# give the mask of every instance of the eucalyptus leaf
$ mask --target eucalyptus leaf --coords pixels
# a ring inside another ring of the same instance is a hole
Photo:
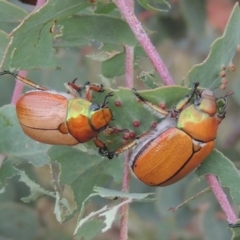
[[[239,29],[240,21],[240,12],[239,5],[236,3],[224,32],[223,36],[219,38],[211,45],[211,49],[209,54],[207,58],[201,63],[194,66],[188,73],[188,78],[191,85],[195,82],[200,82],[201,87],[213,89],[220,86],[222,78],[221,75],[221,71],[228,71],[231,64],[234,56],[240,43],[240,27]]]

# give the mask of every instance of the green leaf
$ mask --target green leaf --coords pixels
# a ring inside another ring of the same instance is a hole
[[[20,176],[19,182],[20,181],[24,183],[29,187],[30,195],[27,197],[22,198],[22,201],[26,203],[28,203],[32,201],[34,201],[41,197],[45,195],[47,195],[51,197],[55,198],[55,194],[52,192],[48,191],[44,189],[38,184],[30,179],[26,174],[25,172],[19,169],[17,169],[18,173]]]
[[[78,220],[77,226],[75,230],[75,235],[79,236],[83,232],[86,227],[90,225],[91,227],[91,222],[93,221],[92,217],[103,217],[106,219],[102,221],[102,225],[98,222],[99,229],[101,226],[101,231],[104,232],[110,229],[112,225],[116,220],[118,211],[123,205],[128,204],[134,200],[149,201],[157,200],[149,197],[153,193],[138,194],[140,193],[126,193],[118,191],[103,188],[99,187],[95,187],[94,190],[96,193],[89,196],[83,203]],[[97,211],[93,212],[90,213],[90,214],[83,218],[83,217],[85,210],[85,206],[91,197],[94,197],[98,195],[107,198],[113,198],[115,197],[126,198],[128,199],[123,202],[118,203],[114,206],[109,207],[105,206],[101,209]],[[93,232],[95,233],[95,234],[99,232],[99,230]]]
[[[107,14],[111,12],[115,9],[116,9],[116,5],[113,3],[101,3],[100,1],[96,7],[95,11],[93,11],[97,14]]]
[[[137,42],[134,36],[127,23],[120,18],[113,17],[105,15],[79,15],[64,19],[58,22],[62,29],[62,36],[59,37],[58,41],[55,46],[67,47],[65,46],[83,46],[91,44],[92,41],[96,41],[100,43],[108,43],[133,46],[137,44]]]
[[[107,78],[112,78],[116,76],[120,76],[124,74],[125,72],[125,63],[124,65],[125,57],[125,53],[116,54],[116,55],[110,59],[103,62],[102,61],[101,69],[102,75]]]
[[[118,191],[103,188],[99,187],[95,187],[94,190],[96,193],[91,194],[89,197],[84,200],[82,205],[74,235],[79,236],[83,236],[81,235],[85,228],[90,225],[91,227],[91,222],[93,221],[92,217],[105,217],[105,220],[102,220],[102,224],[101,225],[99,221],[98,223],[98,227],[101,228],[101,231],[104,232],[111,228],[112,224],[116,221],[118,211],[123,205],[128,204],[134,200],[148,201],[152,201],[156,199],[151,198],[147,198],[153,193],[140,194],[136,193],[126,193]],[[99,210],[94,212],[91,212],[90,214],[83,218],[83,216],[85,212],[85,206],[90,199],[90,198],[95,197],[98,195],[105,198],[113,198],[118,197],[122,198],[126,198],[128,199],[123,202],[118,203],[114,206],[110,207],[105,206]],[[94,231],[94,234],[96,234],[100,231],[99,229]],[[78,238],[76,239],[80,239],[82,238]]]
[[[9,159],[6,161],[4,161],[0,169],[0,180],[3,185],[4,185],[7,179],[9,179],[18,174],[18,172],[14,166],[15,159]]]
[[[4,0],[0,0],[0,22],[19,22],[29,14],[24,10],[9,2]]]
[[[102,230],[102,232],[105,232],[111,228],[117,216],[119,210],[125,205],[129,204],[131,201],[131,199],[127,199],[129,200],[126,200],[113,207],[107,209],[107,211],[105,211],[99,214],[99,217],[103,217],[105,218],[104,222],[106,226]]]
[[[201,87],[214,89],[220,85],[222,79],[220,74],[224,67],[226,72],[229,66],[232,62],[232,60],[237,50],[237,48],[240,43],[240,12],[238,4],[236,3],[229,20],[226,28],[222,37],[218,38],[211,46],[210,52],[208,56],[204,62],[196,65],[191,69],[188,75],[188,78],[191,85],[195,82],[200,82]]]
[[[83,208],[81,211],[80,217],[79,217],[77,225],[75,230],[74,235],[80,231],[81,231],[82,226],[85,224],[94,217],[103,217],[105,218],[104,223],[105,223],[105,227],[102,230],[102,232],[104,232],[110,229],[115,219],[120,208],[125,205],[130,203],[133,200],[129,199],[128,199],[112,207],[109,207],[105,206],[99,210],[94,212],[92,212],[87,216],[83,218],[81,218],[83,212]]]
[[[85,153],[73,148],[69,147],[61,146],[54,146],[49,149],[49,155],[52,161],[57,162],[60,167],[60,172],[59,183],[69,185],[72,189],[75,201],[77,205],[77,209],[79,210],[83,202],[93,191],[93,187],[98,184],[100,185],[106,182],[109,177],[105,172],[105,170],[110,162],[109,160],[101,158],[100,156],[90,155],[90,153]]]
[[[55,55],[55,51],[52,46],[53,38],[53,34],[50,29],[54,26],[57,21],[63,18],[65,18],[91,5],[90,1],[84,0],[73,0],[65,2],[66,1],[59,1],[49,0],[44,6],[26,17],[22,23],[11,34],[12,40],[8,47],[6,56],[3,64],[0,68],[4,69],[15,68],[22,69],[45,68],[56,68],[57,64],[57,60]]]
[[[121,198],[127,198],[132,200],[145,201],[143,202],[150,201],[154,201],[157,199],[155,198],[150,198],[150,195],[154,195],[154,193],[130,193],[108,189],[100,187],[94,187],[94,190],[97,194],[98,195],[102,197],[111,199],[116,197]]]
[[[166,11],[166,6],[168,10],[171,6],[167,1],[163,0],[137,0],[140,5],[144,8],[151,11]],[[164,10],[163,7],[159,7],[161,6],[165,6],[164,7]]]
[[[233,224],[229,225],[230,229],[231,230],[233,234],[231,240],[239,240],[240,238],[240,220],[239,218],[235,224]]]
[[[7,47],[10,41],[10,37],[9,39],[7,33],[4,32],[0,30],[0,60],[1,62],[3,58]]]
[[[21,199],[23,202],[28,203],[32,201],[35,201],[41,197],[45,195],[49,196],[55,199],[56,199],[54,211],[56,218],[61,223],[64,217],[64,214],[71,214],[73,210],[71,208],[69,203],[67,199],[62,196],[61,197],[62,193],[59,192],[59,188],[57,188],[54,184],[55,190],[55,192],[49,191],[44,189],[38,184],[28,177],[24,170],[16,169],[18,175],[19,173],[20,177],[19,181],[20,181],[26,184],[26,185],[29,189],[30,193],[30,195]]]
[[[230,189],[230,193],[233,200],[237,205],[240,205],[240,193],[239,189],[240,181],[240,174],[238,170],[231,161],[220,152],[219,151],[215,149],[204,161],[198,168],[196,172],[198,176],[209,174],[213,174],[217,176],[219,181],[223,187],[227,187]]]
[[[96,236],[101,233],[103,226],[104,228],[104,223],[100,220],[90,219],[90,220],[86,222],[82,225],[80,230],[78,231],[77,232],[75,236],[74,234],[74,239],[79,240],[83,240],[81,239],[87,240],[91,240]]]
[[[146,86],[152,89],[159,87],[158,83],[156,81],[155,71],[150,71],[152,72],[141,72],[139,77],[141,81],[143,81]]]
[[[49,147],[49,145],[39,143],[31,139],[24,134],[19,124],[16,116],[15,107],[11,105],[6,105],[0,109],[0,136],[5,136],[0,138],[0,152],[5,155],[9,161],[17,162],[27,161],[37,166],[41,166],[49,162],[49,159],[46,152]]]

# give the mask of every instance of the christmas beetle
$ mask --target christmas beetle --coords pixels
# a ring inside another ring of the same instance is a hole
[[[148,185],[153,186],[166,186],[175,183],[184,177],[197,167],[211,152],[214,147],[214,140],[217,134],[218,126],[225,116],[227,103],[227,98],[231,93],[219,99],[215,98],[213,92],[208,89],[200,91],[198,88],[199,83],[195,83],[190,95],[188,95],[178,103],[173,110],[166,111],[147,101],[133,88],[133,92],[147,109],[159,116],[165,116],[165,118],[151,131],[142,135],[132,142],[116,150],[114,154],[118,154],[129,149],[133,148],[130,158],[129,165],[133,173],[139,180]]]
[[[92,139],[99,150],[100,155],[106,156],[111,159],[113,157],[113,153],[109,151],[105,144],[97,137],[99,133],[107,128],[113,117],[111,111],[107,106],[107,99],[113,95],[112,91],[106,95],[102,105],[90,102],[91,94],[91,90],[99,92],[103,92],[104,90],[102,85],[91,84],[88,82],[81,87],[74,83],[76,79],[73,82],[65,84],[66,88],[68,89],[68,93],[59,93],[38,85],[30,80],[9,71],[2,71],[0,75],[10,74],[19,80],[36,89],[26,93],[20,98],[16,104],[16,111],[19,122],[25,134],[37,141],[48,144],[57,145],[75,145],[79,143],[84,143]],[[83,90],[86,90],[86,99],[80,97]]]

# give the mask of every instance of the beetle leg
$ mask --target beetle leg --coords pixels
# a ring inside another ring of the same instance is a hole
[[[92,96],[91,92],[93,91],[98,92],[104,92],[104,88],[102,84],[93,84],[89,83],[85,85],[86,94],[85,98],[87,99],[85,100],[91,101]]]
[[[145,136],[149,135],[150,131],[149,131],[145,133],[144,133],[139,136],[138,136],[133,140],[132,141],[125,144],[121,147],[117,149],[114,151],[114,155],[118,156],[119,154],[129,150],[133,148],[137,145],[138,145],[142,138],[147,137]]]
[[[174,112],[178,113],[183,110],[186,106],[188,103],[189,105],[189,103],[196,94],[198,96],[196,97],[201,97],[201,95],[198,89],[196,88],[200,85],[199,84],[197,81],[196,83],[194,83],[192,92],[183,99],[178,102],[174,110]]]
[[[93,139],[94,142],[96,146],[99,150],[99,154],[102,156],[106,156],[110,159],[112,159],[114,157],[115,153],[116,152],[110,152],[108,148],[106,146],[101,140],[96,137],[96,138]]]
[[[82,86],[78,85],[75,83],[77,79],[76,77],[72,82],[65,83],[64,85],[65,87],[68,91],[68,93],[72,94],[75,98],[82,97],[82,91],[86,89],[86,85],[87,86],[91,83],[89,82],[85,82]]]
[[[78,90],[76,90],[77,87],[80,88],[79,86],[73,83],[67,82],[69,83],[64,83],[65,88],[66,88],[68,93],[69,93],[75,98],[79,98],[80,94],[79,95]],[[75,87],[74,85],[76,85],[76,89]]]
[[[81,97],[82,97],[82,93],[85,89],[85,96],[86,100],[91,101],[91,91],[100,92],[104,92],[104,88],[102,84],[91,84],[90,82],[86,82],[81,86],[76,84],[77,77],[72,82],[68,82],[65,86],[70,93],[76,98],[80,96]]]
[[[108,129],[110,133],[119,133],[122,132],[127,133],[130,131],[127,129],[120,129],[116,127],[110,126],[108,124],[107,129],[107,131]]]
[[[162,118],[168,115],[169,113],[170,112],[166,111],[163,109],[152,103],[148,101],[139,94],[136,89],[133,88],[132,91],[138,99],[142,102],[144,107],[146,107],[146,109],[154,113],[157,117]]]
[[[118,156],[119,154],[129,150],[136,146],[138,143],[138,138],[126,144],[119,148],[114,151],[114,155]]]
[[[68,82],[67,85],[69,86],[77,92],[80,93],[85,86],[83,85],[84,86],[80,86],[76,84],[77,78],[75,78],[72,82]],[[89,82],[86,82],[87,85]]]
[[[1,75],[9,74],[13,76],[17,79],[25,84],[34,88],[38,90],[45,91],[49,90],[48,89],[39,85],[38,85],[30,80],[15,73],[5,70],[6,71],[0,72],[0,76]]]

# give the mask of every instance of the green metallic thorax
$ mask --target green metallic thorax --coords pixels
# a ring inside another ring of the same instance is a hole
[[[68,101],[68,106],[67,117],[66,121],[73,118],[77,118],[81,115],[87,117],[87,118],[91,118],[91,113],[94,113],[90,111],[90,107],[92,103],[86,100],[80,98],[78,99],[72,99]]]
[[[184,129],[189,122],[197,124],[195,123],[197,123],[201,122],[206,119],[209,118],[209,115],[198,110],[194,105],[191,105],[185,109],[180,113],[180,117],[178,123],[177,121],[177,126],[178,128],[182,128]]]

